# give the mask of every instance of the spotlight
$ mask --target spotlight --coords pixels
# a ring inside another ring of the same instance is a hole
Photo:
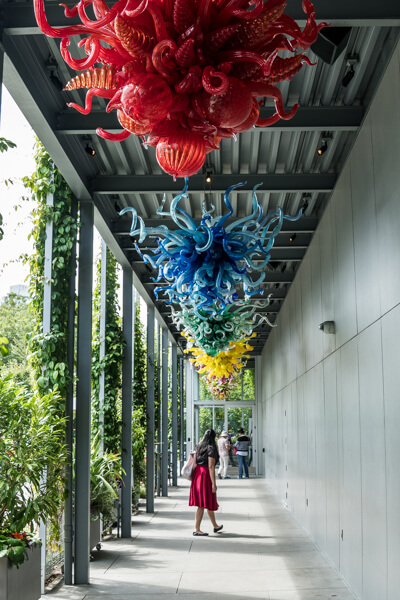
[[[85,152],[93,157],[97,156],[96,155],[96,152],[94,148],[88,142],[85,147]]]
[[[211,176],[209,173],[206,178],[206,183],[210,184],[211,182]]]
[[[318,156],[322,156],[326,151],[328,148],[327,142],[324,140],[323,140],[320,147],[318,148],[317,152]]]
[[[275,283],[273,286],[274,289],[278,289],[279,287],[279,283]]]
[[[342,80],[342,85],[343,87],[347,87],[353,78],[355,74],[354,68],[352,64],[345,74]]]
[[[64,88],[64,86],[56,70],[51,70],[50,75],[50,80],[53,85],[58,91],[62,91]]]
[[[311,195],[310,193],[306,193],[304,194],[303,195],[303,203],[301,207],[302,212],[304,216],[304,214],[308,207],[308,202],[311,197]]]
[[[342,79],[341,83],[343,87],[347,87],[352,80],[355,74],[355,71],[354,66],[359,62],[358,57],[359,56],[356,55],[352,56],[348,56],[346,62],[346,71]]]
[[[289,239],[289,242],[292,243],[296,238],[296,233],[295,233],[291,235]]]

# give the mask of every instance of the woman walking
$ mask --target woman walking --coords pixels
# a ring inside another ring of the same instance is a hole
[[[202,531],[200,527],[204,513],[204,509],[206,509],[215,533],[220,532],[224,526],[218,526],[214,513],[218,508],[216,493],[217,489],[215,475],[215,464],[218,457],[218,452],[215,440],[216,434],[214,430],[210,429],[205,432],[203,439],[196,448],[196,459],[197,465],[194,471],[191,484],[189,499],[189,506],[197,506],[195,521],[195,527],[194,536],[206,536],[209,534]]]

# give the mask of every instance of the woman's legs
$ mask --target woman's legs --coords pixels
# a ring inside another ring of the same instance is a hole
[[[200,507],[198,507],[196,512],[195,519],[195,532],[200,533],[202,533],[200,527],[201,523],[204,513],[204,508]]]
[[[208,510],[207,508],[207,512],[210,520],[214,528],[218,528],[219,527],[217,523],[215,518],[215,514],[214,511]]]

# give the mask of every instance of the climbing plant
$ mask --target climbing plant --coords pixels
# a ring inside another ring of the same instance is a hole
[[[3,357],[7,356],[9,351],[8,347],[9,341],[5,336],[0,334],[0,363]],[[2,153],[8,150],[16,147],[15,143],[3,137],[0,137],[0,152]],[[2,226],[3,224],[3,218],[0,213],[0,240],[2,240],[4,233]],[[3,180],[5,185],[9,185],[13,182],[9,179]]]
[[[27,258],[30,270],[30,282],[29,286],[30,306],[35,318],[33,331],[29,338],[29,360],[38,389],[45,393],[51,390],[58,391],[61,398],[65,401],[66,393],[70,374],[66,363],[68,330],[67,321],[69,298],[69,282],[71,274],[70,258],[77,238],[78,225],[71,211],[73,200],[72,192],[41,143],[37,141],[35,154],[36,170],[31,177],[24,177],[25,187],[31,190],[33,196],[37,201],[37,207],[33,212],[33,229],[31,235],[34,241],[34,253]],[[44,275],[46,225],[48,221],[53,221],[53,238],[51,292],[51,308],[50,331],[44,335],[42,321],[43,317]],[[48,194],[53,194],[54,202],[53,207],[46,204]],[[64,409],[64,402],[59,407],[61,413]]]
[[[93,342],[92,349],[92,434],[97,436],[100,426],[100,411],[104,419],[103,430],[103,438],[104,448],[110,452],[115,453],[121,453],[121,410],[122,368],[124,345],[121,318],[119,314],[118,293],[119,286],[117,268],[117,262],[111,251],[107,247],[106,260],[106,291],[105,328],[105,357],[100,361],[100,322],[101,266],[101,258],[97,262],[97,276],[94,294]],[[101,412],[99,405],[100,375],[104,368],[104,402]]]
[[[135,305],[134,340],[134,367],[133,390],[133,402],[132,425],[133,436],[132,445],[134,477],[133,504],[136,505],[139,499],[140,485],[144,483],[146,470],[145,465],[146,423],[146,381],[147,359],[144,327],[140,318],[140,303],[136,300]]]
[[[77,237],[78,224],[72,213],[72,207],[74,200],[71,190],[41,143],[37,140],[35,156],[36,169],[32,176],[23,178],[24,184],[37,202],[37,206],[32,215],[33,221],[32,235],[34,243],[34,252],[27,259],[30,271],[29,286],[30,308],[34,316],[33,332],[28,336],[29,363],[31,367],[36,391],[39,397],[51,397],[53,402],[51,409],[61,422],[65,412],[65,402],[69,380],[73,373],[68,373],[67,356],[69,290],[69,281],[72,274],[71,259]],[[61,435],[59,452],[54,451],[54,455],[59,457],[59,462],[47,470],[48,481],[52,481],[53,474],[51,468],[61,473],[52,489],[52,503],[51,514],[46,514],[52,525],[48,530],[47,542],[53,545],[59,539],[62,508],[66,493],[63,475],[63,460],[70,459],[63,450],[61,442],[65,436]],[[53,222],[50,330],[43,333],[43,311],[45,276],[44,272],[45,258],[46,223]],[[48,194],[53,194],[53,206],[46,205]]]

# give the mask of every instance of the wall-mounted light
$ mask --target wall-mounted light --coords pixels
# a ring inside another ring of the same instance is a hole
[[[348,56],[346,60],[346,70],[341,83],[343,87],[347,87],[352,80],[355,74],[355,66],[359,61],[358,57],[359,56],[356,55],[352,56]]]
[[[336,332],[335,322],[333,321],[325,321],[319,325],[319,329],[325,333],[328,334],[335,334]]]

